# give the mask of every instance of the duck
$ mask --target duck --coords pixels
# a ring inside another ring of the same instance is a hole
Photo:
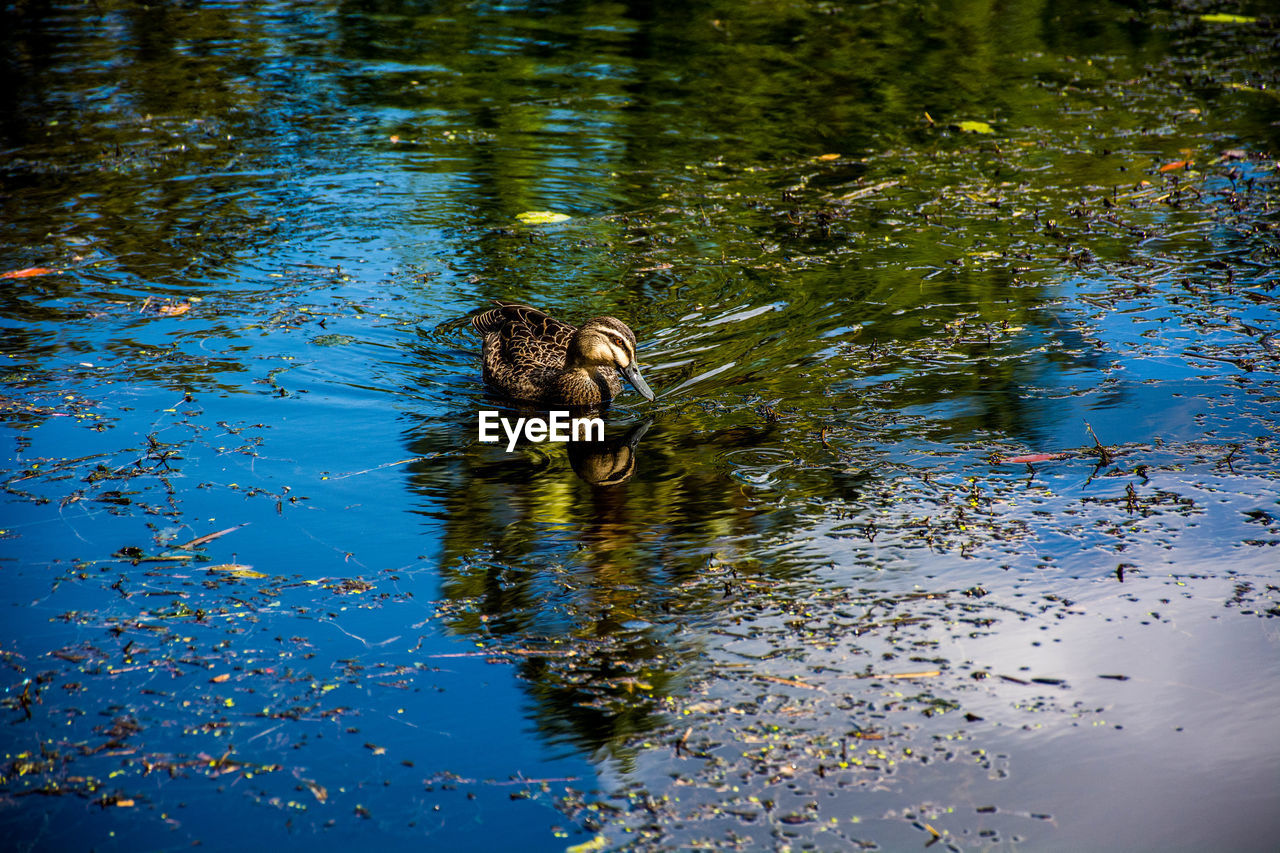
[[[595,317],[576,327],[525,304],[495,300],[495,306],[472,316],[471,323],[483,338],[482,361],[484,382],[503,395],[516,400],[546,404],[565,404],[577,407],[596,407],[610,403],[623,389],[619,373],[648,401],[656,397],[641,375],[636,362],[636,336],[626,324],[612,316]]]

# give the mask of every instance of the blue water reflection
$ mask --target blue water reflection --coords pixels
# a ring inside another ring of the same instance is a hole
[[[1272,23],[1207,21],[1198,12],[1107,3],[970,6],[330,3],[150,5],[17,4],[0,40],[15,80],[0,96],[0,427],[6,451],[0,561],[5,576],[0,823],[22,849],[296,845],[455,849],[902,848],[941,842],[955,848],[1266,847],[1274,835],[1276,587],[1277,327]],[[467,315],[496,299],[519,299],[572,321],[613,313],[634,326],[655,404],[627,392],[607,414],[607,444],[506,448],[476,442],[477,411],[510,406],[484,390]],[[517,217],[540,210],[570,218],[538,226]]]

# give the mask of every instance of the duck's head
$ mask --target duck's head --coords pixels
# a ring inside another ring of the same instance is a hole
[[[641,376],[636,363],[636,337],[627,325],[612,317],[602,317],[589,320],[578,329],[569,343],[566,367],[588,367],[603,366],[616,368],[644,398],[651,401],[655,399],[655,395]]]

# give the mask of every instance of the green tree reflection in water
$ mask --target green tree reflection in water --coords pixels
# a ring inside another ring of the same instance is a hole
[[[10,3],[0,41],[12,85],[0,92],[0,272],[55,271],[2,279],[3,423],[13,449],[4,482],[8,734],[0,780],[10,835],[50,846],[153,847],[156,827],[185,843],[308,843],[557,849],[602,835],[607,844],[904,849],[915,844],[1262,847],[1275,833],[1269,720],[1275,656],[1258,624],[1274,613],[1276,461],[1275,27],[1259,3],[1222,22],[1195,4],[474,3]],[[500,452],[474,443],[478,344],[453,322],[493,298],[516,298],[574,319],[615,313],[636,327],[657,405],[624,400],[609,415],[614,439],[648,422],[638,442],[594,459],[577,447]],[[550,208],[571,219],[530,228],[516,215]],[[1103,804],[1083,766],[1102,766],[1110,788]],[[231,530],[189,551],[174,545]]]

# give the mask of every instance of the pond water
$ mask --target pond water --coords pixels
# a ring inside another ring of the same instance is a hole
[[[655,849],[1272,850],[1280,827],[1280,206],[1280,30],[1264,3],[780,3],[102,2],[13,3],[5,10],[0,179],[2,426],[0,828],[17,850],[338,848],[477,850]],[[607,411],[605,443],[494,445],[477,441],[478,411],[509,409],[484,388],[469,315],[497,298],[525,302],[573,321],[613,314],[635,329],[653,404],[629,390]]]

